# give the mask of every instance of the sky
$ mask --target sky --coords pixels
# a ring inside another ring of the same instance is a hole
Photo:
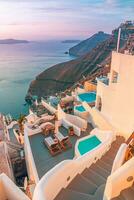
[[[134,0],[0,0],[0,39],[7,38],[25,39],[32,40],[42,40],[65,39],[82,39],[86,38],[95,33],[99,31],[104,31],[109,33],[122,22],[126,20],[134,20]]]

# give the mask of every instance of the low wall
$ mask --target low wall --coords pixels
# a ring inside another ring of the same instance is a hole
[[[49,111],[51,112],[49,113],[55,114],[57,111],[54,107],[49,104],[50,103],[44,102],[46,101],[42,99],[41,102],[44,107]]]
[[[78,127],[82,130],[83,130],[83,131],[87,129],[87,121],[77,116],[72,115],[68,114],[66,116],[66,120]]]
[[[90,116],[89,117],[90,122],[91,122],[94,127],[97,127],[102,130],[110,130],[115,131],[114,127],[109,123],[99,111],[95,108],[91,108],[86,102],[82,102],[82,104],[86,111],[88,111]]]
[[[81,129],[68,121],[66,119],[62,119],[61,122],[61,123],[64,127],[68,129],[69,127],[73,127],[75,135],[77,135],[79,137],[81,134]]]
[[[36,185],[39,181],[39,179],[36,167],[33,156],[29,140],[28,135],[28,131],[26,126],[24,129],[24,147],[26,162],[28,174],[30,180],[35,181]]]
[[[89,112],[87,111],[85,111],[81,112],[76,109],[77,106],[75,106],[74,109],[74,114],[79,117],[80,117],[85,120],[88,120],[89,116]]]
[[[129,146],[125,143],[121,144],[121,145],[117,153],[113,163],[111,174],[115,172],[117,169],[121,167],[125,159],[126,151],[128,147]]]
[[[77,174],[81,174],[83,171],[85,169],[89,167],[99,159],[103,156],[102,155],[106,153],[109,149],[111,145],[112,140],[107,139],[101,146],[100,148],[95,150],[95,151],[90,152],[83,156],[73,160],[67,160],[63,161],[57,165],[47,173],[42,178],[35,188],[35,191],[33,196],[33,200],[38,200],[36,199],[45,200],[53,200],[60,191],[62,188],[66,188],[68,185],[74,178]]]
[[[14,184],[5,174],[1,174],[0,177],[0,200],[6,200],[4,199],[13,200],[31,200]]]
[[[128,161],[118,169],[112,174],[108,177],[104,193],[104,196],[103,200],[110,200],[115,197],[119,196],[120,192],[125,189],[131,187],[134,182],[134,157]]]
[[[81,156],[79,151],[78,148],[79,142],[84,141],[86,139],[91,138],[94,134],[101,142],[101,144],[100,144],[92,150],[92,153],[95,152],[99,151],[97,150],[101,151],[99,150],[103,149],[101,150],[105,152],[103,148],[103,146],[104,146],[108,144],[109,146],[109,140],[110,142],[110,143],[116,139],[115,134],[114,136],[113,132],[109,131],[104,131],[100,130],[97,128],[96,128],[92,130],[90,134],[90,135],[83,137],[78,140],[77,141],[75,145],[75,156],[77,157]],[[90,153],[88,152],[85,155]]]
[[[25,125],[26,128],[27,129],[28,136],[31,136],[39,133],[42,132],[42,129],[40,127],[38,127],[34,129],[31,129],[31,127],[28,127],[28,124]],[[27,127],[26,127],[27,126]]]
[[[13,128],[15,124],[16,125],[19,123],[17,121],[13,121],[6,127],[9,129]]]
[[[67,96],[61,99],[61,101],[66,102],[66,103],[69,102],[74,101],[74,97],[72,96],[68,96],[67,94]]]
[[[37,116],[35,113],[31,113],[33,114],[29,114],[26,118],[27,122],[32,125],[34,125],[35,121],[36,121],[40,118],[38,117]]]
[[[86,130],[87,126],[87,121],[77,116],[72,115],[68,114],[66,114],[61,108],[59,104],[58,106],[58,120],[66,119],[66,121],[67,121],[74,125],[82,130]]]

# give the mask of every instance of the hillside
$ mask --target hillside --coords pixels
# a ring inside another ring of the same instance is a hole
[[[82,56],[86,54],[87,53],[88,53],[99,44],[104,41],[106,41],[109,37],[110,39],[110,35],[100,31],[89,38],[81,42],[73,47],[69,49],[69,54],[75,56]]]
[[[112,32],[112,36],[110,38],[103,42],[98,45],[88,53],[85,55],[78,58],[74,60],[52,66],[52,67],[46,70],[37,76],[36,79],[31,82],[28,92],[28,96],[31,95],[36,95],[40,97],[43,96],[54,95],[55,93],[63,91],[68,88],[72,86],[79,81],[83,79],[83,75],[85,77],[92,75],[101,68],[103,68],[105,65],[110,63],[111,56],[111,52],[116,49],[117,43],[117,36],[118,28]],[[133,46],[133,36],[132,38],[130,37],[134,35],[134,27],[128,27],[127,24],[124,28],[124,24],[119,27],[122,27],[122,32],[121,37],[120,46],[122,50],[126,48],[130,50],[130,49],[134,51]]]
[[[43,72],[39,75],[36,78],[31,84],[28,93],[39,96],[45,96],[56,93],[57,92],[63,91],[67,88],[71,86],[83,77],[83,75],[86,76],[92,73],[92,69],[93,70],[96,68],[97,64],[102,64],[107,58],[109,62],[111,51],[116,48],[116,39],[112,37],[111,38],[104,42],[99,45],[89,53],[84,56],[74,60],[56,65],[50,68]]]

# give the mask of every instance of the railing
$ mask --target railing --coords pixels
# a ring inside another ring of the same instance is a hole
[[[87,121],[77,116],[75,116],[70,114],[66,114],[62,109],[59,104],[58,106],[58,120],[60,120],[65,119],[66,121],[67,122],[71,124],[71,126],[79,127],[78,128],[82,131],[82,130],[86,130],[87,126]]]

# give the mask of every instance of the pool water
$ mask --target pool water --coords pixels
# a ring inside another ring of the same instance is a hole
[[[92,137],[86,139],[79,142],[78,147],[78,149],[80,153],[80,155],[84,155],[86,153],[90,151],[96,147],[100,144],[101,144],[101,142],[96,136],[92,136]]]
[[[82,106],[77,106],[74,108],[80,112],[82,112],[86,111],[84,107],[81,105]]]
[[[94,92],[90,92],[88,93],[83,93],[78,95],[80,101],[83,101],[81,102],[86,101],[87,103],[91,103],[95,102],[96,98],[96,93]]]

